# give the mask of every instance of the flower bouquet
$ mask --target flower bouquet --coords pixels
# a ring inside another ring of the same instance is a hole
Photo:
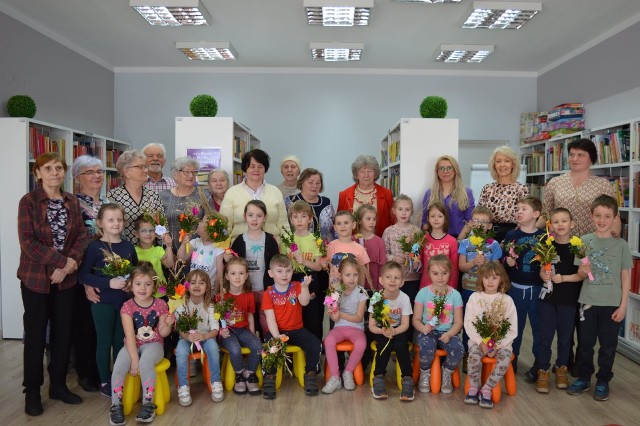
[[[515,240],[510,240],[505,246],[505,251],[508,255],[508,257],[512,258],[514,261],[518,259],[520,254],[525,248],[526,244],[517,244]],[[517,269],[517,265],[516,263],[516,267]]]
[[[193,204],[189,204],[184,212],[180,213],[178,218],[180,227],[179,238],[179,242],[181,243],[184,237],[191,234],[195,231],[197,227],[199,222],[199,218],[200,210],[198,206]],[[190,251],[190,244],[187,242],[185,249],[188,255]]]
[[[432,313],[432,317],[429,321],[429,323],[433,328],[439,324],[444,311],[444,307],[446,303],[447,299],[447,294],[435,293],[432,300],[434,307]]]
[[[330,306],[334,312],[338,310],[338,303],[341,296],[345,289],[344,284],[340,284],[336,287],[331,288],[331,286],[327,289],[325,298],[323,304],[326,306]]]
[[[405,262],[405,266],[408,265],[410,270],[413,270],[413,266],[416,260],[419,260],[425,238],[425,233],[422,231],[417,231],[411,236],[399,237],[398,242],[400,245],[402,252],[409,254],[409,258]],[[419,272],[422,266],[419,266],[414,272]]]
[[[581,238],[577,236],[573,236],[570,240],[570,245],[569,249],[577,259],[578,257],[583,265],[589,265],[590,263],[586,253],[586,248]],[[594,277],[590,271],[588,277],[590,281],[594,281]]]
[[[498,298],[493,301],[490,307],[483,312],[481,316],[477,317],[476,322],[471,322],[482,339],[483,343],[487,345],[489,352],[492,352],[496,343],[505,337],[511,326],[510,322],[505,318],[506,308],[502,298]]]
[[[154,225],[155,225],[155,233],[161,238],[167,231],[167,220],[165,215],[162,209],[159,209],[154,212],[152,212],[148,209],[143,212],[143,220]]]
[[[191,334],[195,334],[199,323],[200,319],[197,308],[193,310],[190,314],[186,308],[181,314],[180,314],[176,320],[176,330],[179,332]],[[199,342],[195,341],[194,343],[199,351],[202,351],[202,348]],[[191,346],[191,350],[193,353],[193,344]]]
[[[121,256],[110,250],[102,249],[104,258],[105,266],[97,269],[105,276],[113,278],[120,277],[125,280],[128,279],[129,275],[133,269],[133,267],[130,260],[122,258]]]
[[[230,320],[231,316],[231,312],[233,311],[235,304],[235,298],[231,297],[227,298],[224,297],[225,293],[223,288],[222,291],[216,298],[217,301],[214,306],[214,318],[220,321],[221,325],[221,328],[225,328],[229,325],[233,325],[236,321]]]
[[[205,229],[207,233],[210,240],[214,242],[218,246],[220,245],[229,239],[228,224],[227,219],[222,215],[216,212],[215,212],[207,216],[207,221]]]
[[[288,248],[292,255],[298,251],[298,246],[295,240],[295,233],[292,229],[288,229],[283,226],[282,229],[283,231],[280,236],[282,244],[287,248]],[[296,262],[295,270],[300,272],[304,272],[304,267]]]
[[[324,258],[325,257],[327,256],[327,243],[323,240],[319,230],[317,230],[313,232],[313,237],[314,235],[316,245],[320,253],[320,256]]]
[[[392,327],[391,326],[390,309],[388,300],[384,298],[383,294],[384,290],[380,290],[379,292],[375,292],[372,296],[370,300],[370,307],[372,307],[373,313],[371,314],[376,323],[377,326],[384,329]],[[385,347],[379,352],[382,353],[386,349],[389,344],[390,338]]]
[[[470,242],[476,250],[477,254],[482,254],[490,249],[488,246],[492,244],[494,241],[493,237],[494,235],[493,229],[487,230],[481,225],[471,227],[471,235],[469,238]]]
[[[530,262],[539,261],[545,272],[552,272],[552,263],[556,262],[557,254],[556,247],[552,244],[555,239],[554,234],[549,232],[550,223],[547,221],[545,233],[541,235],[537,243],[533,246],[533,250],[536,255]],[[549,280],[544,285],[539,297],[542,299],[553,292],[553,284],[551,280]]]
[[[285,335],[281,335],[280,337],[273,337],[263,344],[263,348],[261,352],[262,360],[262,366],[264,371],[269,372],[275,371],[279,368],[285,369],[289,375],[293,375],[287,364],[290,360],[286,352],[287,344],[289,337]]]

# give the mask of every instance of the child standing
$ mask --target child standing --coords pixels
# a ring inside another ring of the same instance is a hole
[[[300,346],[304,352],[306,360],[304,383],[305,395],[312,396],[318,395],[318,387],[316,381],[316,375],[319,369],[319,363],[321,348],[321,341],[313,334],[303,327],[302,316],[302,306],[306,306],[310,300],[309,285],[311,277],[307,276],[300,282],[292,282],[293,268],[290,259],[284,255],[275,255],[270,262],[269,274],[274,280],[274,285],[265,290],[262,303],[262,308],[265,312],[269,331],[265,337],[266,342],[272,337],[288,336],[290,344]],[[263,398],[268,399],[276,399],[275,371],[264,371]]]
[[[234,299],[234,304],[226,327],[222,328],[220,332],[222,346],[228,351],[230,360],[236,374],[234,389],[234,393],[240,395],[248,393],[252,395],[260,395],[261,391],[258,385],[258,379],[255,372],[260,361],[261,345],[260,339],[255,335],[255,322],[254,318],[255,310],[254,293],[252,293],[252,285],[248,278],[249,273],[246,260],[240,257],[233,257],[227,262],[223,285],[225,292],[224,299]],[[241,351],[242,346],[251,349],[245,366]]]
[[[558,389],[566,389],[568,385],[568,364],[575,323],[576,312],[582,281],[587,276],[578,271],[578,266],[574,264],[574,255],[571,250],[570,240],[572,230],[575,226],[571,212],[564,208],[556,208],[551,212],[550,221],[555,238],[553,242],[558,256],[554,264],[555,272],[540,270],[540,276],[545,282],[550,281],[554,282],[553,292],[540,301],[538,308],[540,319],[540,336],[539,359],[536,388],[539,393],[549,393],[549,385],[553,338],[557,331],[557,353],[555,375],[555,384]]]
[[[456,238],[447,233],[448,225],[448,219],[446,207],[442,202],[435,202],[428,208],[427,231],[424,247],[421,256],[421,263],[424,265],[428,264],[429,258],[436,255],[442,254],[447,256],[451,262],[452,267],[449,282],[450,287],[457,287],[458,279],[458,244]],[[420,288],[424,288],[431,283],[428,272],[425,267],[422,272]]]
[[[214,402],[222,402],[224,395],[220,374],[219,348],[215,338],[219,333],[219,325],[214,315],[214,307],[211,301],[211,283],[209,275],[203,270],[196,269],[190,272],[185,279],[189,282],[189,288],[186,295],[185,305],[176,309],[175,313],[177,317],[184,314],[193,314],[197,309],[198,325],[194,333],[184,332],[179,333],[180,337],[176,350],[176,367],[178,379],[178,398],[181,406],[189,406],[192,402],[188,378],[189,355],[193,344],[198,342],[206,354],[208,361],[212,390],[211,397]]]
[[[630,286],[632,262],[629,246],[626,241],[612,236],[612,228],[618,213],[618,206],[615,199],[607,195],[603,195],[595,199],[591,206],[591,215],[596,229],[594,233],[582,237],[591,265],[582,266],[583,272],[592,274],[594,280],[585,280],[581,289],[579,299],[581,315],[584,319],[578,328],[579,337],[578,356],[578,371],[579,377],[568,389],[569,395],[577,395],[590,389],[590,378],[594,371],[593,358],[594,347],[597,339],[600,346],[598,357],[599,370],[596,375],[596,385],[593,398],[601,402],[609,399],[609,383],[613,376],[612,369],[617,348],[620,323],[625,317]],[[580,264],[582,260],[576,259],[575,263]]]
[[[341,342],[347,340],[353,343],[354,348],[350,355],[342,376],[345,390],[355,390],[355,384],[353,372],[361,359],[367,343],[364,331],[364,317],[368,295],[362,287],[358,286],[359,266],[355,259],[347,257],[339,264],[339,270],[341,277],[341,282],[344,287],[340,295],[337,307],[328,306],[327,313],[335,324],[333,329],[329,332],[324,341],[325,352],[331,376],[321,391],[326,394],[331,394],[342,387],[340,375],[336,345]]]
[[[449,285],[451,266],[449,259],[444,255],[437,255],[430,258],[428,266],[428,270],[432,283],[419,291],[414,305],[413,326],[419,333],[417,340],[420,350],[420,367],[421,371],[418,386],[419,391],[423,393],[430,392],[431,365],[435,356],[436,349],[441,348],[447,350],[447,356],[442,369],[441,391],[446,394],[451,393],[453,389],[451,378],[453,372],[462,359],[464,354],[462,343],[458,335],[463,326],[463,305],[460,293]]]
[[[155,225],[142,218],[136,221],[134,225],[134,234],[138,239],[138,245],[135,246],[136,253],[139,261],[149,261],[153,266],[156,274],[158,283],[166,283],[166,279],[162,269],[162,265],[168,268],[173,268],[175,261],[172,246],[173,240],[169,232],[165,232],[162,236],[163,243],[167,249],[160,246],[155,246],[154,244],[158,236],[155,231]]]
[[[409,196],[401,194],[395,200],[392,210],[396,218],[396,224],[390,226],[385,229],[382,236],[386,250],[386,261],[394,261],[403,266],[403,274],[405,281],[402,290],[409,298],[412,306],[419,289],[421,274],[420,270],[422,265],[417,258],[414,262],[410,262],[410,253],[402,252],[402,246],[399,239],[407,239],[413,242],[414,235],[422,231],[410,222],[413,211],[413,202]]]
[[[479,268],[478,273],[477,290],[469,299],[464,317],[464,327],[469,337],[468,375],[470,386],[464,402],[468,404],[479,404],[484,408],[493,408],[491,394],[493,387],[500,386],[500,381],[508,369],[512,353],[511,345],[517,333],[516,324],[518,320],[518,315],[512,298],[506,294],[509,289],[509,279],[503,267],[496,261],[486,263]],[[511,325],[503,338],[493,343],[493,347],[488,346],[489,341],[485,343],[473,324],[479,320],[485,311],[492,312],[496,314],[500,320],[506,319]],[[481,360],[485,356],[495,357],[497,364],[480,390],[482,365]]]
[[[156,379],[155,365],[163,359],[163,338],[170,334],[174,318],[168,314],[168,307],[166,302],[161,299],[154,298],[155,286],[154,280],[155,272],[152,265],[148,262],[141,262],[131,273],[128,281],[134,297],[123,304],[121,311],[121,319],[125,337],[125,346],[119,352],[115,361],[111,381],[113,392],[111,396],[112,404],[110,411],[110,424],[116,426],[126,424],[122,403],[123,391],[126,373],[134,376],[140,374],[142,387],[142,405],[136,417],[137,422],[149,423],[153,421],[156,407],[153,402]]]
[[[199,237],[191,240],[190,236],[185,235],[177,253],[180,260],[185,261],[190,260],[190,269],[195,270],[199,269],[204,271],[209,275],[212,286],[212,291],[216,292],[222,282],[223,266],[223,258],[224,250],[214,245],[206,231],[208,218],[204,217],[199,223],[196,232]],[[187,243],[190,243],[190,252],[186,251]]]
[[[384,375],[392,352],[396,353],[397,360],[401,368],[402,380],[401,401],[413,401],[415,397],[411,360],[409,349],[410,335],[406,332],[409,328],[412,311],[409,297],[400,290],[404,283],[401,266],[397,262],[389,261],[383,268],[380,283],[383,288],[381,292],[389,311],[389,327],[381,327],[382,324],[377,324],[374,316],[370,315],[368,327],[377,343],[377,350],[375,356],[375,366],[372,391],[374,399],[387,399],[387,394]],[[373,298],[369,308],[369,313],[374,314]]]
[[[369,257],[364,247],[351,239],[356,226],[356,220],[352,213],[348,211],[343,210],[337,212],[334,221],[334,228],[339,238],[329,243],[327,247],[327,259],[330,261],[329,266],[329,286],[340,283],[340,276],[338,267],[343,258],[349,254],[354,255],[360,266],[359,277],[359,285],[364,286],[366,279],[370,284],[370,278],[368,272]]]
[[[96,219],[99,239],[91,242],[87,248],[78,276],[79,282],[93,287],[99,290],[100,302],[91,304],[91,309],[97,337],[96,358],[101,383],[100,388],[100,393],[108,398],[112,398],[110,368],[112,357],[115,358],[122,348],[125,336],[120,318],[120,310],[129,296],[125,289],[127,283],[125,278],[106,276],[101,270],[107,265],[105,261],[105,254],[116,255],[123,259],[129,260],[132,265],[136,265],[138,261],[135,249],[131,242],[120,238],[124,227],[124,210],[119,204],[109,203],[101,206]]]
[[[381,290],[379,279],[383,265],[386,263],[386,248],[383,239],[375,234],[377,221],[377,210],[372,206],[368,204],[364,204],[357,209],[356,216],[358,225],[357,228],[360,235],[356,234],[356,241],[364,247],[369,258],[368,270],[370,278],[370,288],[375,291]]]
[[[264,313],[260,308],[264,290],[273,283],[273,279],[269,276],[268,271],[271,258],[279,252],[278,243],[272,234],[263,231],[263,226],[267,219],[267,208],[264,202],[260,200],[250,200],[244,208],[244,218],[247,225],[247,231],[236,238],[230,248],[240,257],[246,259],[248,266],[249,278],[255,301],[255,310],[259,317],[261,335],[265,335],[268,330]],[[232,255],[225,254],[225,260],[229,261]]]
[[[520,351],[522,336],[528,315],[533,337],[532,352],[534,356],[534,364],[525,374],[525,380],[530,383],[534,383],[537,379],[539,340],[539,321],[538,302],[543,282],[539,275],[540,269],[540,262],[531,262],[535,256],[533,247],[539,240],[544,231],[536,227],[536,223],[542,211],[542,202],[537,198],[528,196],[519,200],[517,205],[516,220],[519,227],[508,232],[502,242],[506,245],[510,243],[523,247],[516,260],[503,250],[503,259],[506,264],[505,268],[511,282],[509,293],[516,306],[518,317],[518,332],[512,345],[515,358],[513,362],[514,371],[517,372],[517,362]]]

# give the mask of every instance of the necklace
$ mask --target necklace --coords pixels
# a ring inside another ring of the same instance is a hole
[[[375,201],[376,194],[376,190],[375,185],[371,190],[367,191],[363,191],[360,186],[356,186],[354,193],[354,198],[355,202],[359,205],[369,204],[370,205],[374,205]]]

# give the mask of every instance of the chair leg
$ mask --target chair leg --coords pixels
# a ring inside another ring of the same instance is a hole
[[[162,373],[157,373],[156,388],[154,394],[154,403],[156,406],[156,414],[160,415],[164,413],[165,407],[165,401],[164,388],[161,382],[161,377],[160,377]]]
[[[355,369],[353,373],[354,377],[354,380],[357,385],[362,385],[364,382],[364,374],[363,367],[361,362],[359,362]]]
[[[261,389],[263,386],[263,377],[261,364],[258,364],[258,365],[257,369],[255,373],[258,379],[258,385]]]
[[[293,367],[295,374],[298,379],[300,386],[304,388],[304,379],[306,367],[306,359],[303,351],[301,350],[294,353],[293,356]]]
[[[226,353],[223,357],[224,375],[224,383],[226,391],[232,391],[235,385],[235,372],[231,363],[230,356]]]
[[[516,395],[516,383],[515,374],[511,365],[509,365],[504,377],[505,385],[507,392],[508,395],[512,396]]]
[[[122,400],[123,410],[125,415],[129,415],[132,411],[133,405],[137,402],[136,393],[136,382],[134,377],[127,374],[125,378],[125,381],[123,389],[123,396]]]
[[[281,367],[278,367],[276,374],[276,389],[280,389],[282,382],[282,378],[283,372]]]
[[[203,378],[209,391],[210,394],[212,390],[211,383],[211,377],[209,367],[209,363],[208,358],[205,357],[203,363]]]
[[[402,372],[398,361],[396,356],[396,363],[395,361],[396,370],[396,374],[397,382],[399,390],[402,390]]]
[[[417,384],[419,380],[420,374],[420,369],[421,371],[420,364],[419,349],[418,345],[415,345],[415,348],[413,361],[412,368],[412,372],[414,383],[415,384]]]
[[[468,373],[465,377],[464,390],[465,397],[468,394],[470,386],[469,378]]]
[[[373,359],[371,365],[369,377],[369,383],[370,387],[373,387],[373,382],[374,374],[376,366],[377,351],[374,351],[373,355]]]
[[[431,393],[436,394],[440,393],[441,385],[441,361],[440,356],[436,354],[432,362],[431,367],[430,389]]]
[[[452,383],[454,388],[459,388],[460,386],[461,380],[460,371],[460,367],[458,366],[457,365],[452,374]]]
[[[330,377],[330,373],[328,363],[326,359],[325,360],[324,365],[323,367],[325,379],[325,383],[326,381],[327,383]]]

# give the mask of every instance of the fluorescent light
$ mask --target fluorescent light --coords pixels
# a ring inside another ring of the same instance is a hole
[[[428,3],[432,4],[439,3],[445,3],[443,4],[450,3],[458,3],[462,1],[463,0],[391,0],[394,2],[418,3]]]
[[[325,61],[329,62],[342,61],[359,61],[364,47],[364,43],[310,43],[311,54],[314,61]]]
[[[348,26],[364,26],[368,25],[369,20],[372,8],[374,4],[373,0],[304,0],[304,6],[306,10],[308,25],[336,26],[344,27]]]
[[[542,4],[529,2],[487,2],[479,1],[473,3],[473,11],[461,28],[477,28],[500,29],[520,29],[525,23],[533,18],[538,12],[542,10]]]
[[[435,62],[443,62],[452,63],[456,62],[477,63],[481,62],[490,54],[494,51],[494,45],[450,45],[444,44],[440,46],[440,50],[436,51],[437,57]]]
[[[199,0],[130,0],[130,6],[134,8],[150,25],[167,26],[194,26],[207,25],[211,18],[206,10]]]
[[[176,47],[181,51],[191,60],[235,60],[237,55],[233,51],[229,42],[176,42]]]

